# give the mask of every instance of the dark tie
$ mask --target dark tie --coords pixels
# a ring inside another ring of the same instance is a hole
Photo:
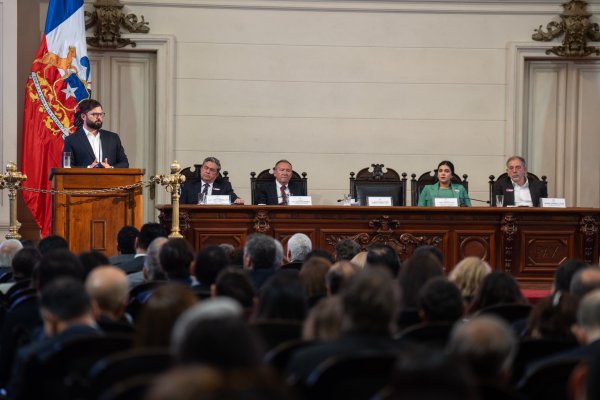
[[[287,199],[286,191],[286,187],[287,186],[283,185],[280,187],[281,195],[281,203],[282,205],[286,205],[288,204]]]
[[[202,194],[206,196],[207,194],[208,196],[208,190],[210,185],[207,183],[206,182],[203,186]]]

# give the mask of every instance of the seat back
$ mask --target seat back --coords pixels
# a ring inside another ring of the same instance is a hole
[[[481,309],[477,314],[492,314],[503,319],[510,324],[520,320],[528,318],[532,308],[532,306],[528,304],[498,304]]]
[[[539,365],[528,372],[518,385],[518,390],[530,400],[545,400],[549,399],[560,400],[568,400],[570,397],[567,390],[568,386],[567,383],[572,372],[582,359],[581,357],[575,357],[571,358],[564,358]]]
[[[359,354],[351,356],[341,356],[328,359],[319,365],[308,377],[305,386],[306,398],[315,399],[369,399],[389,382],[397,357],[393,354],[377,354]]]
[[[435,170],[425,172],[417,178],[415,173],[411,174],[411,206],[417,206],[419,200],[420,194],[424,186],[434,184],[438,182],[437,175],[437,169],[433,169]],[[463,173],[462,179],[456,174],[454,172],[451,181],[453,183],[462,185],[468,193],[468,180],[467,182],[468,175]]]
[[[508,174],[506,172],[499,175],[497,180],[494,175],[490,175],[488,185],[489,183],[489,204],[496,204],[492,202],[493,194],[493,187],[496,182],[507,178]],[[528,181],[540,181],[547,187],[548,181],[547,183],[547,178],[545,175],[541,176],[541,179],[536,175],[528,171],[527,176]]]
[[[384,173],[383,169],[385,164],[373,164],[369,167],[361,169],[358,173],[350,172],[349,182],[350,184],[350,195],[361,205],[367,205],[367,197],[391,197],[393,206],[402,206],[406,205],[406,195],[407,173],[402,173],[402,177],[394,170],[387,167]]]
[[[276,370],[281,372],[285,372],[291,357],[295,351],[316,342],[309,340],[297,339],[297,340],[286,341],[276,346],[266,353],[264,357],[264,362],[272,367]]]
[[[152,291],[158,287],[167,283],[167,281],[161,280],[156,281],[150,281],[141,283],[130,289],[129,294],[129,299],[126,311],[136,321],[140,310],[143,305],[151,295]]]
[[[271,349],[282,343],[300,339],[302,335],[302,323],[297,321],[279,320],[273,320],[270,319],[266,320],[259,320],[251,323],[251,328],[262,338],[267,350]]]
[[[434,348],[439,350],[444,349],[450,336],[451,331],[453,327],[453,323],[421,323],[407,328],[401,331],[397,337],[400,340],[405,340],[428,346],[430,348]]]
[[[517,383],[523,378],[527,365],[557,353],[576,347],[579,344],[575,341],[559,340],[551,339],[522,339],[519,344],[518,350],[513,364],[511,379],[515,385]]]
[[[180,173],[186,177],[186,182],[190,181],[196,181],[200,180],[200,171],[203,164],[194,164],[193,167],[187,167],[182,169]],[[222,180],[229,181],[228,171],[221,171],[217,176],[216,180]]]
[[[172,365],[173,359],[168,349],[154,348],[140,348],[114,353],[97,361],[92,367],[89,374],[89,385],[87,389],[90,398],[101,397],[101,394],[119,382],[122,382],[135,377],[146,376],[144,377],[155,376],[166,370]]]
[[[265,169],[259,173],[253,172],[250,173],[250,183],[252,204],[257,204],[257,188],[262,185],[271,184],[275,179],[272,169]],[[307,187],[307,172],[302,172],[301,176],[297,171],[292,171],[292,176],[289,182],[299,182],[301,189],[301,195],[306,196],[308,192]]]

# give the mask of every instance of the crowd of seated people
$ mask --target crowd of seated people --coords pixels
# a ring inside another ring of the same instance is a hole
[[[568,398],[568,389],[573,393],[597,393],[600,353],[600,267],[570,259],[557,267],[551,295],[531,306],[516,281],[509,273],[495,271],[485,261],[472,257],[450,266],[435,246],[417,247],[403,263],[394,248],[380,242],[365,249],[349,239],[338,242],[334,254],[308,246],[303,235],[291,235],[294,241],[281,243],[266,234],[250,234],[241,250],[226,246],[205,246],[196,252],[185,239],[168,239],[161,225],[150,223],[135,231],[126,228],[137,254],[116,266],[102,253],[71,254],[64,239],[52,235],[34,245],[21,246],[10,258],[11,279],[0,286],[0,386],[6,399],[54,398],[94,399],[123,390],[127,399],[263,398],[270,399],[371,398],[394,399],[415,398],[507,399]],[[548,397],[537,382],[546,370],[563,377],[543,387],[559,397]],[[105,379],[116,359],[113,370],[128,370],[98,393],[97,380]],[[364,266],[351,261],[364,250]]]

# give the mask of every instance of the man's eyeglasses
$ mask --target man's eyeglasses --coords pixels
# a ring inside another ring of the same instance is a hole
[[[88,113],[88,115],[93,116],[95,118],[104,117],[106,114],[106,112],[102,112],[98,113]]]

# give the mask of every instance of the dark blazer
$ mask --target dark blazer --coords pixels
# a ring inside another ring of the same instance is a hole
[[[258,184],[256,190],[256,204],[277,205],[278,203],[278,197],[276,181],[271,182],[273,183]],[[306,193],[303,193],[302,187],[300,183],[296,181],[290,181],[288,187],[291,196],[299,196],[306,195]]]
[[[182,189],[180,199],[180,204],[198,204],[198,193],[201,192],[203,184],[201,180],[195,180],[193,181],[186,181]],[[230,195],[232,204],[238,197],[233,190],[230,182],[222,179],[217,179],[213,184],[212,195]]]
[[[514,205],[514,188],[512,182],[508,176],[504,179],[498,180],[493,187],[492,206],[496,205],[495,195],[504,195],[504,200],[503,205],[505,206]],[[544,198],[548,197],[547,188],[545,184],[540,181],[531,180],[528,180],[533,206],[538,207],[539,206],[540,198]]]
[[[95,159],[94,153],[83,128],[79,128],[75,133],[68,136],[64,141],[63,152],[72,152],[71,167],[81,167],[85,168],[93,163]],[[100,130],[100,140],[102,147],[102,155],[103,159],[108,158],[108,163],[115,168],[129,168],[128,160],[119,137],[116,133],[104,130]]]

